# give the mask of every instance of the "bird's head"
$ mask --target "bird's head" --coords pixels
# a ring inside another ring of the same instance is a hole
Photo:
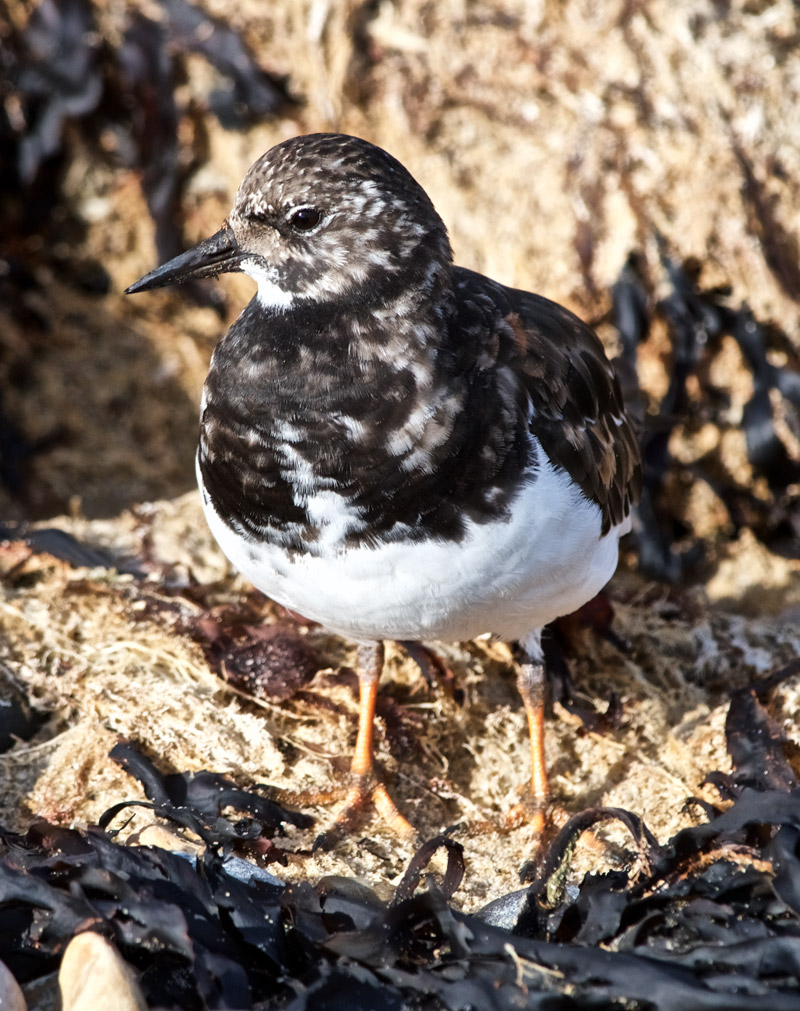
[[[231,271],[244,271],[259,283],[258,299],[267,310],[282,311],[304,302],[327,303],[351,300],[384,300],[393,287],[411,289],[432,284],[432,276],[451,264],[451,252],[446,229],[424,190],[398,161],[381,149],[359,138],[336,134],[313,134],[293,138],[272,148],[251,167],[240,186],[226,225],[215,234],[140,279],[127,290],[131,293]]]

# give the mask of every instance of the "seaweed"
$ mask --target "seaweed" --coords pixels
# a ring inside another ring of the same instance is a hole
[[[23,982],[51,972],[72,935],[95,929],[110,938],[136,970],[148,1004],[165,1008],[310,1009],[497,1009],[603,1009],[749,1011],[757,1005],[788,1011],[800,1010],[800,792],[773,735],[765,738],[762,706],[745,706],[746,699],[766,699],[773,688],[798,671],[797,661],[738,692],[725,730],[734,768],[727,810],[704,807],[709,817],[659,845],[639,817],[621,809],[595,809],[572,817],[552,846],[540,873],[529,886],[470,915],[451,903],[468,868],[459,842],[441,835],[424,843],[414,855],[392,901],[385,902],[359,881],[333,877],[290,885],[231,855],[234,832],[219,829],[219,809],[227,804],[256,813],[267,834],[296,817],[206,773],[166,776],[128,744],[115,747],[113,756],[141,779],[159,814],[200,829],[208,845],[198,858],[153,847],[122,846],[98,825],[82,831],[37,823],[23,836],[0,832],[0,957]],[[635,843],[629,867],[570,882],[571,853],[582,832],[609,818],[623,821]],[[443,876],[425,869],[440,848],[448,858]],[[100,820],[106,826],[122,809],[117,805]]]

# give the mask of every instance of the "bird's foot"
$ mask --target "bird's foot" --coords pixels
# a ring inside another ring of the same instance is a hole
[[[417,836],[417,832],[400,812],[383,784],[371,770],[364,775],[352,775],[352,781],[346,795],[344,804],[332,825],[317,837],[313,845],[313,851],[331,849],[345,836],[350,833],[369,807],[372,807],[393,833],[403,838],[411,840]]]
[[[525,795],[506,814],[503,820],[503,827],[508,831],[526,827],[530,833],[531,846],[528,857],[520,870],[520,880],[524,882],[533,880],[544,866],[559,833],[569,819],[569,813],[549,795],[543,797],[526,790]]]
[[[502,828],[508,831],[512,831],[524,826],[528,826],[534,836],[538,838],[545,834],[548,826],[551,806],[550,797],[536,797],[532,795],[527,795],[509,809],[502,818]]]
[[[557,832],[567,817],[566,812],[559,806],[555,805],[550,797],[536,798],[528,792],[521,799],[501,815],[486,815],[466,820],[458,824],[457,828],[464,828],[471,835],[496,834],[506,834],[525,828],[535,841],[542,840],[549,841]]]

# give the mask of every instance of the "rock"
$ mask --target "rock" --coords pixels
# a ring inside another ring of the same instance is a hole
[[[147,1011],[147,1005],[135,980],[133,973],[112,944],[99,934],[89,931],[75,936],[68,945],[64,954],[59,973],[59,984],[62,1000],[62,1011],[96,1011],[100,1008],[113,1008],[117,1011]]]
[[[1,1011],[27,1011],[27,1005],[22,992],[14,977],[6,966],[0,961],[0,1007]]]

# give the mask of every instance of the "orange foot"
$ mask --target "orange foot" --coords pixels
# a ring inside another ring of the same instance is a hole
[[[362,776],[354,775],[352,784],[347,792],[344,804],[332,825],[318,836],[313,845],[313,850],[330,850],[348,834],[353,830],[368,808],[372,807],[377,814],[396,835],[406,839],[414,839],[418,833],[399,811],[383,783],[376,779],[373,772]]]
[[[374,768],[373,749],[373,723],[378,685],[384,662],[384,645],[380,642],[371,647],[359,647],[359,722],[357,739],[350,770],[351,784],[346,794],[344,804],[331,827],[319,835],[314,843],[313,850],[330,849],[350,832],[368,808],[372,807],[394,833],[409,840],[417,835],[416,831],[399,811],[383,783],[379,780]]]

